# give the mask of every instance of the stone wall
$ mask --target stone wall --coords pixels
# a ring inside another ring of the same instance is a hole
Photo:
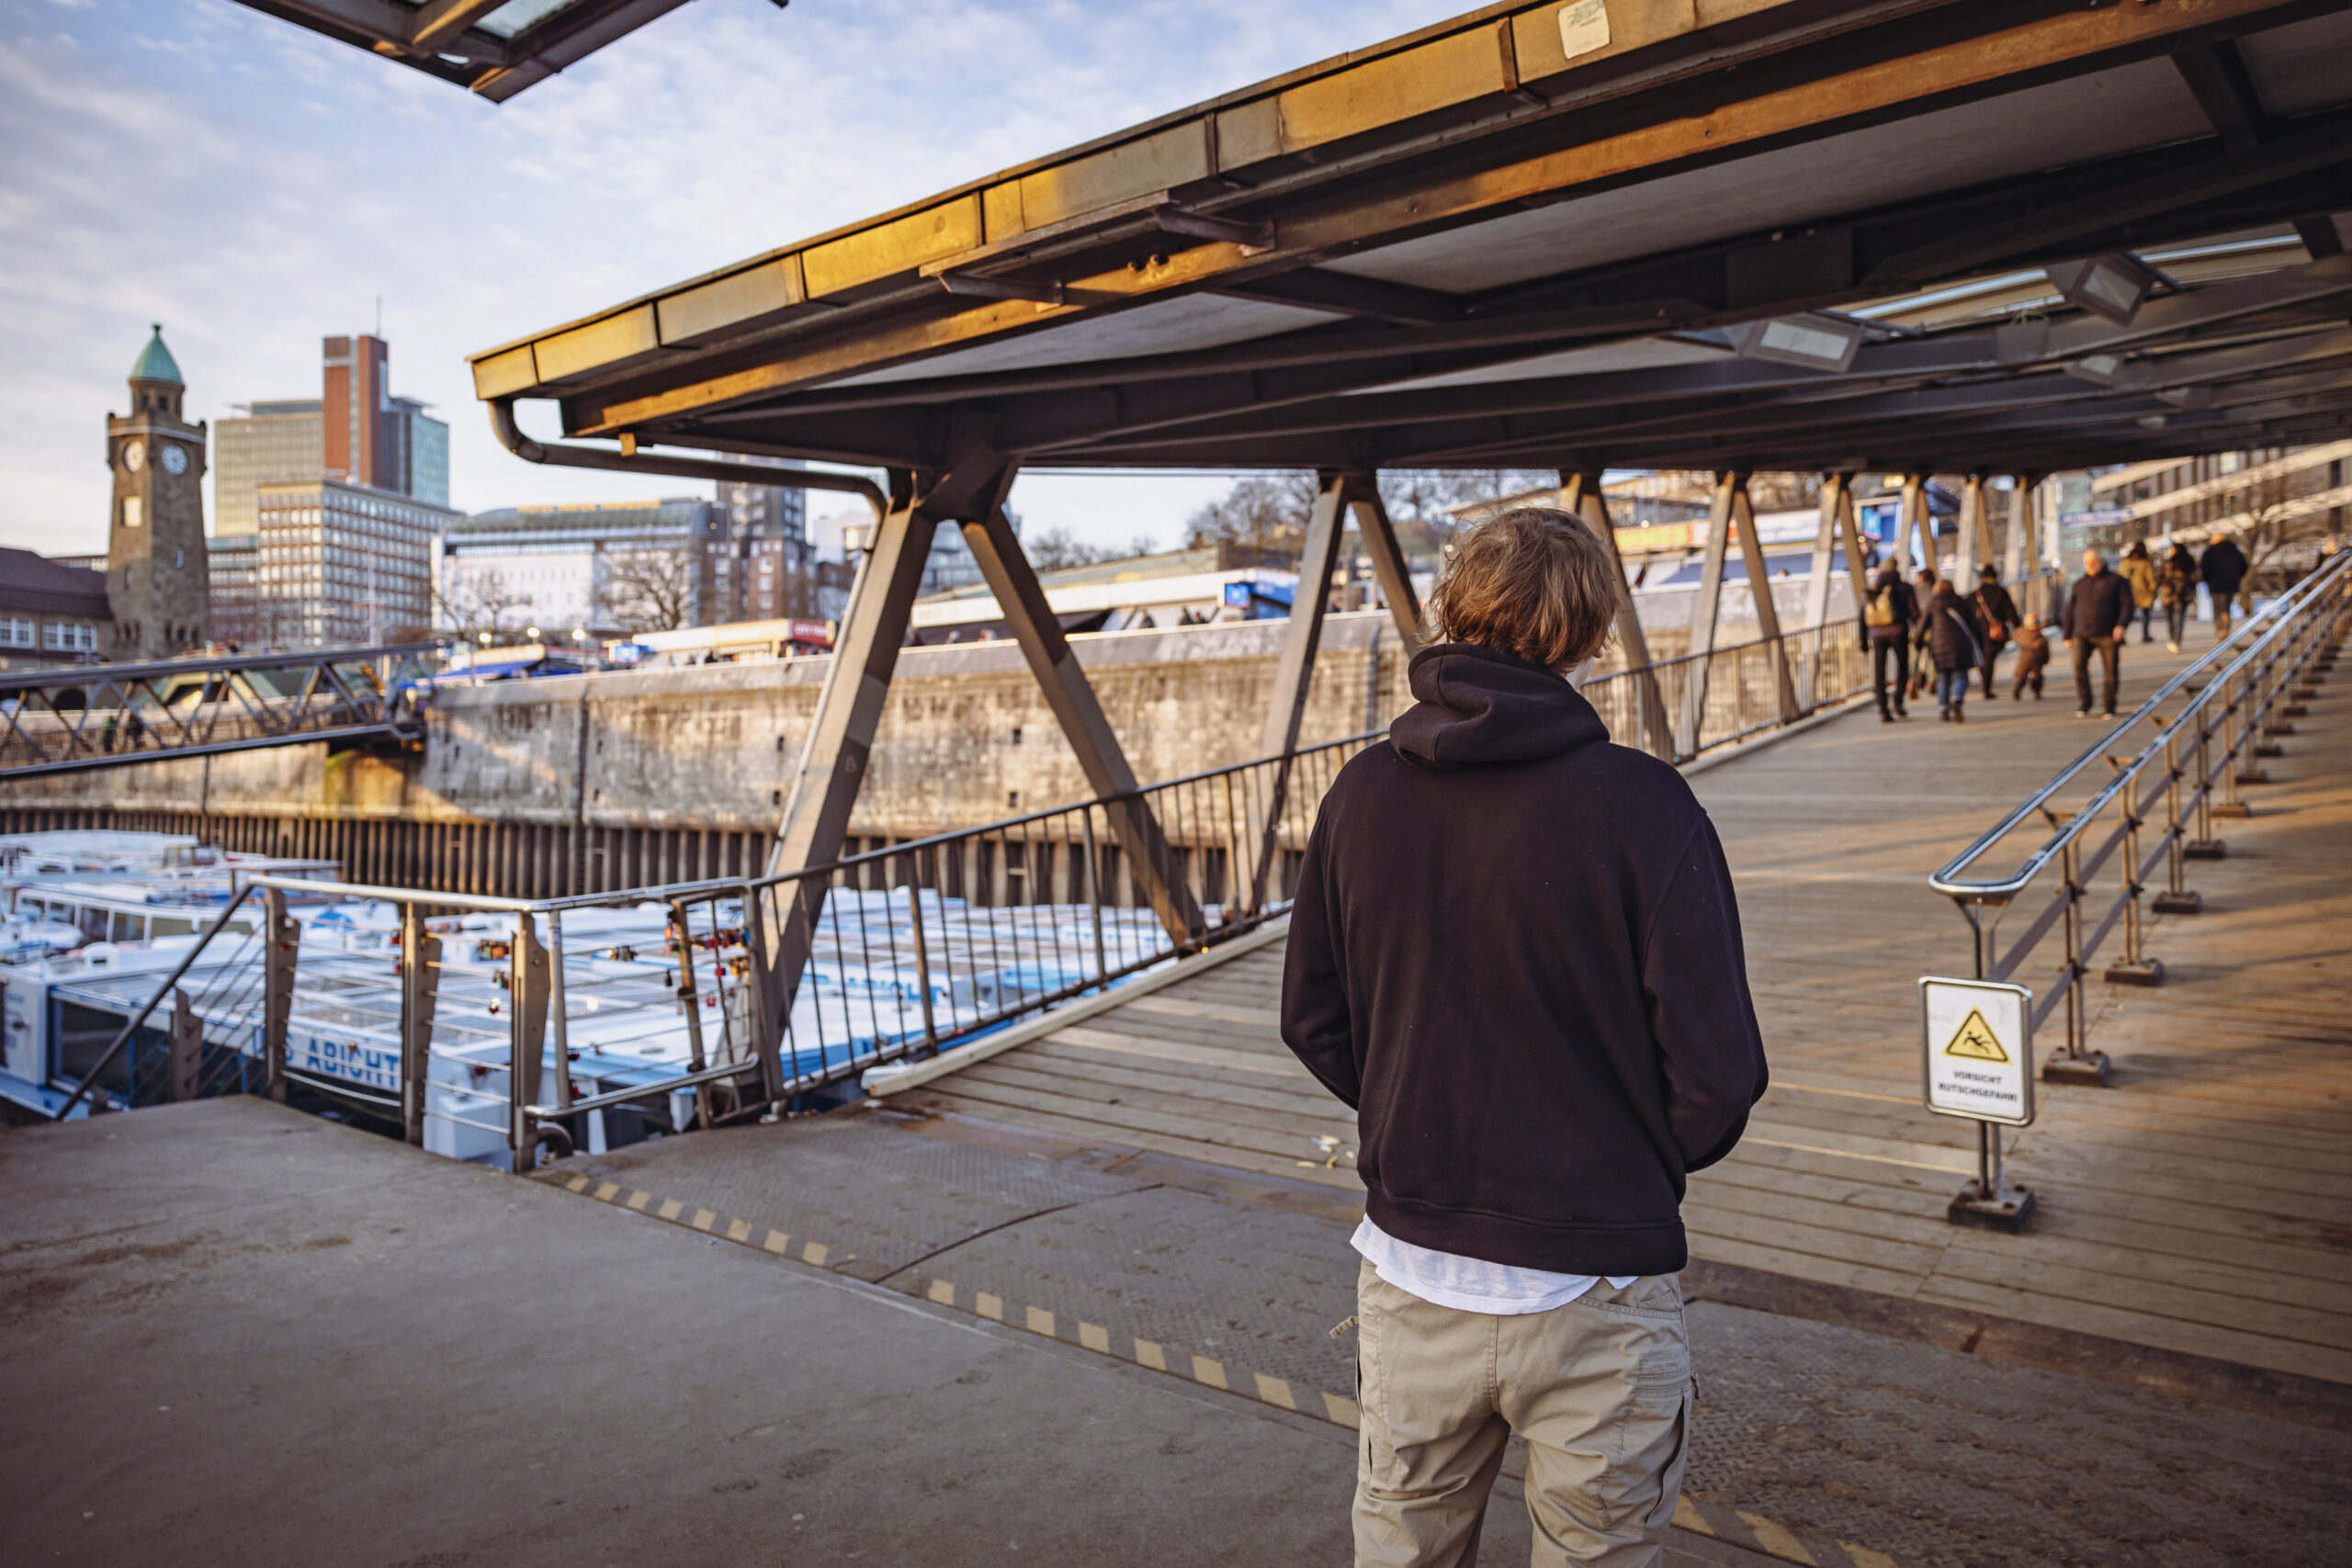
[[[0,808],[91,808],[138,813],[762,832],[774,829],[830,660],[817,659],[491,683],[436,693],[422,751],[334,753],[322,745],[279,748],[0,784]],[[1081,798],[1090,793],[1017,646],[1004,642],[908,649],[901,655],[852,832],[863,837],[904,838]],[[1081,637],[1072,642],[1140,781],[1152,783],[1255,757],[1284,623],[1273,621]],[[1385,614],[1368,611],[1327,620],[1302,739],[1309,744],[1383,727],[1407,702],[1400,645]]]

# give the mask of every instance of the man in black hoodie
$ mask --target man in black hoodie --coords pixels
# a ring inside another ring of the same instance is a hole
[[[1713,826],[1678,772],[1619,745],[1564,675],[1604,644],[1623,591],[1615,561],[1580,521],[1555,511],[1521,508],[1481,525],[1455,552],[1435,604],[1442,639],[1411,661],[1416,706],[1342,771],[1323,803],[1303,862],[1292,916],[1282,1017],[1283,1039],[1317,1078],[1357,1111],[1367,1217],[1357,1231],[1362,1425],[1354,1519],[1359,1568],[1471,1562],[1488,1491],[1513,1430],[1527,1439],[1526,1493],[1540,1563],[1652,1564],[1678,1497],[1689,1423],[1688,1351],[1676,1275],[1688,1259],[1679,1209],[1688,1174],[1727,1155],[1767,1082],[1731,882]]]

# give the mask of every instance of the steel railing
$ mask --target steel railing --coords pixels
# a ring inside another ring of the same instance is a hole
[[[521,899],[273,875],[251,877],[159,987],[152,969],[89,977],[74,995],[128,1021],[84,1071],[75,1095],[127,1107],[224,1089],[321,1093],[400,1123],[411,1140],[468,1157],[502,1156],[527,1168],[540,1142],[593,1143],[590,1119],[609,1111],[704,1125],[759,1113],[892,1061],[920,1057],[1257,927],[1287,907],[1296,864],[1321,799],[1342,764],[1385,731],[1374,730],[1302,750],[860,853],[780,875],[708,879],[561,898]],[[1851,621],[1843,619],[1659,664],[1654,672],[1670,705],[1703,660],[1709,672],[1701,750],[1838,703],[1868,686]],[[1641,739],[1642,671],[1628,670],[1583,686],[1621,739]],[[1781,671],[1815,671],[1819,701],[1794,710]],[[335,899],[363,914],[301,921],[288,901]],[[259,896],[258,932],[237,933],[229,919]]]
[[[2084,982],[2102,944],[2120,927],[2123,950],[2107,977],[2118,983],[2158,984],[2163,965],[2145,953],[2143,900],[2152,876],[2162,874],[2155,912],[2195,912],[2201,901],[2187,885],[2186,862],[2223,853],[2211,826],[2214,818],[2251,815],[2236,793],[2241,784],[2268,782],[2259,761],[2280,750],[2276,737],[2291,733],[2312,682],[2330,665],[2346,631],[2352,558],[2339,555],[2252,615],[2215,648],[2179,672],[1930,878],[1930,886],[1953,899],[1972,927],[1975,977],[2006,982],[2030,973],[2046,981],[2028,1016],[2035,1030],[2060,1006],[2066,1011],[2064,1048],[2046,1066],[2052,1077],[2105,1082],[2106,1058],[2087,1048]],[[2026,930],[2005,948],[1997,946],[1998,925],[2008,908],[2054,870],[2056,881]],[[2023,829],[2048,828],[2014,871],[1989,876],[1970,874]],[[2037,951],[2055,932],[2061,948],[2056,964],[2030,969]]]
[[[205,1082],[277,1094],[308,1089],[399,1122],[412,1141],[479,1158],[497,1149],[527,1169],[540,1142],[587,1143],[586,1117],[628,1108],[684,1126],[758,1114],[878,1065],[920,1056],[1254,928],[1282,910],[1317,805],[1337,772],[1376,731],[1067,807],[880,849],[778,876],[723,878],[555,899],[514,899],[266,875],[252,879],[82,1077],[107,1106],[184,1097],[154,1088],[168,1044],[145,1021],[175,995],[171,1019],[227,1052]],[[289,913],[288,898],[356,900],[378,912],[335,948]],[[775,986],[768,958],[797,919],[806,953],[794,987]],[[153,973],[113,976],[86,1001],[130,1014]],[[231,914],[257,893],[266,906],[258,935],[223,936]],[[1138,852],[1136,804],[1155,821],[1148,864]]]
[[[424,733],[415,692],[429,680],[433,644],[254,654],[9,672],[0,679],[0,779],[109,767],[176,756],[199,756],[282,744],[379,738],[417,739]]]

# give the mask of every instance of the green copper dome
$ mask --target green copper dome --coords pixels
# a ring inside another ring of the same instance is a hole
[[[154,323],[153,335],[132,368],[130,378],[133,381],[151,380],[185,386],[180,370],[162,338],[160,323]]]

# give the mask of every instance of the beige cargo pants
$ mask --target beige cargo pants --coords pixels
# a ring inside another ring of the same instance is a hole
[[[1621,1291],[1603,1280],[1580,1300],[1551,1312],[1516,1316],[1483,1315],[1429,1303],[1380,1280],[1367,1260],[1359,1271],[1361,1435],[1353,1524],[1357,1568],[1465,1568],[1476,1562],[1487,1495],[1514,1430],[1526,1439],[1525,1496],[1532,1525],[1534,1568],[1573,1564],[1645,1568],[1657,1563],[1679,1493],[1687,1449],[1691,1392],[1687,1340],[1678,1283],[1672,1276],[1644,1276]]]

